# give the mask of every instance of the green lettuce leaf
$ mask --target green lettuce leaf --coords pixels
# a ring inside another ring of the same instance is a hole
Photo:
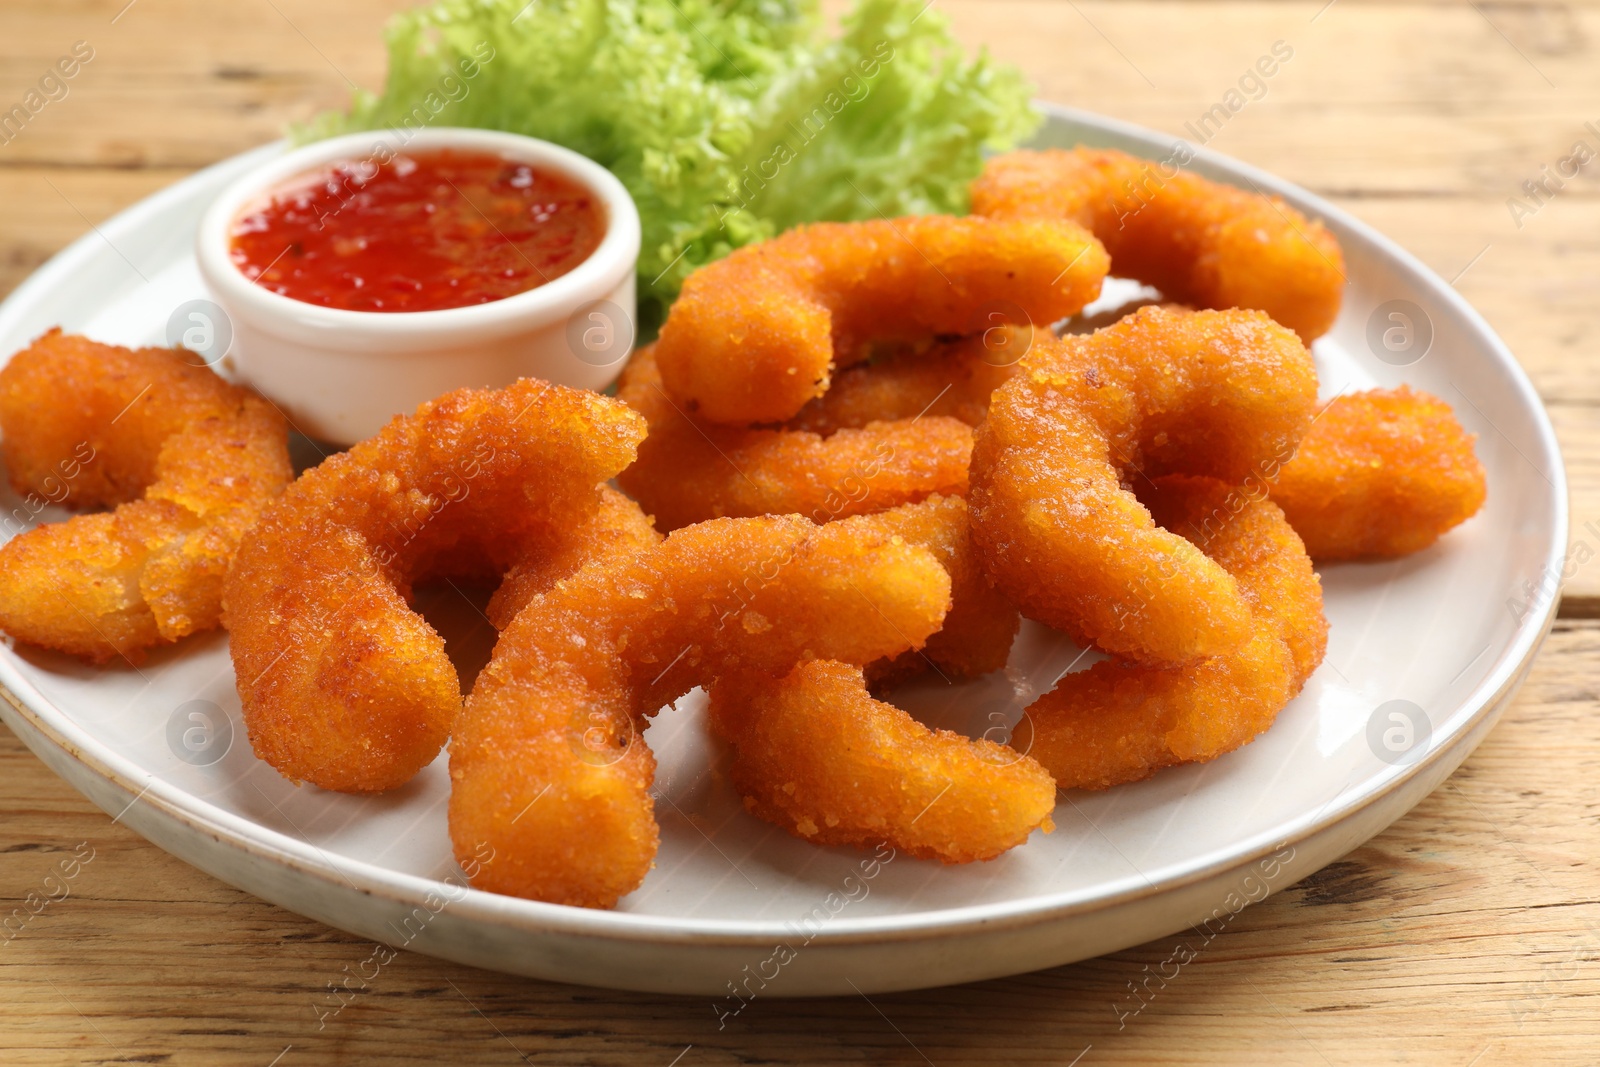
[[[1029,87],[1019,73],[980,54],[968,59],[953,39],[942,16],[919,0],[860,0],[835,37],[827,35],[814,0],[439,0],[393,18],[386,31],[390,67],[382,94],[357,93],[348,111],[324,113],[292,133],[301,142],[367,128],[458,125],[506,130],[560,143],[592,158],[616,173],[638,203],[644,233],[639,269],[641,309],[655,320],[692,270],[736,248],[803,222],[967,210],[966,186],[981,168],[982,150],[1008,148],[1037,128]]]

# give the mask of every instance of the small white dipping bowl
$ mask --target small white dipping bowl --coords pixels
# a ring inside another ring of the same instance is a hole
[[[223,190],[204,215],[197,236],[197,260],[202,277],[231,321],[234,336],[227,360],[239,378],[280,404],[301,433],[344,446],[373,435],[392,417],[457,387],[499,387],[525,376],[575,387],[604,389],[617,377],[635,338],[635,269],[641,241],[637,209],[623,185],[606,169],[578,153],[544,141],[508,133],[460,128],[416,130],[380,130],[341,136],[287,152]],[[595,192],[604,216],[605,234],[595,252],[573,270],[537,288],[496,301],[453,309],[407,312],[352,311],[313,305],[271,291],[246,278],[229,256],[233,224],[294,179],[339,162],[383,159],[385,150],[396,153],[449,149],[486,152],[562,175]]]

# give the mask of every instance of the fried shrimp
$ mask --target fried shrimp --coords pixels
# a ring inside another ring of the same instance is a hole
[[[1295,335],[1256,311],[1181,312],[1149,306],[1101,331],[1034,346],[1018,375],[994,394],[987,421],[978,430],[971,471],[972,536],[992,581],[1026,615],[1118,656],[1146,663],[1177,666],[1235,649],[1249,637],[1252,613],[1233,576],[1184,538],[1159,527],[1124,484],[1168,473],[1202,474],[1237,483],[1271,481],[1312,418],[1317,380],[1309,355]]]
[[[1017,609],[990,585],[971,543],[967,504],[963,498],[933,496],[922,502],[845,520],[851,526],[900,538],[929,550],[950,576],[952,602],[941,627],[922,648],[867,665],[866,676],[874,685],[891,682],[918,673],[931,666],[947,676],[976,677],[1004,667],[1021,621]]]
[[[870,697],[862,669],[837,662],[813,660],[798,664],[783,678],[748,672],[719,680],[710,690],[709,717],[712,729],[734,749],[731,776],[748,812],[816,844],[870,847],[882,842],[922,858],[961,863],[990,859],[1024,842],[1035,828],[1050,831],[1056,784],[1036,761],[992,742],[926,728],[901,709]]]
[[[867,343],[966,333],[992,325],[986,318],[997,306],[1017,307],[1034,323],[1047,324],[1074,313],[1097,297],[1108,264],[1101,243],[1072,221],[1045,219],[998,220],[928,216],[801,226],[770,240],[745,247],[692,273],[663,325],[657,348],[664,388],[687,413],[715,423],[745,424],[788,420],[828,388],[832,369],[864,359]]]
[[[1090,229],[1109,251],[1112,272],[1158,288],[1168,299],[1215,309],[1241,308],[1261,310],[1308,342],[1326,333],[1338,315],[1345,279],[1342,253],[1333,235],[1319,222],[1309,220],[1283,201],[1210,181],[1166,163],[1154,163],[1117,151],[1081,147],[1071,150],[1018,151],[992,158],[972,187],[972,211],[978,215],[997,218],[1047,217],[1072,220]]]
[[[842,429],[826,437],[799,430],[716,426],[689,417],[663,391],[654,349],[636,351],[619,384],[618,397],[645,416],[651,429],[635,463],[618,478],[619,484],[651,513],[665,532],[711,518],[801,513],[818,522],[881,510],[937,493],[964,494],[972,442],[972,428],[956,419],[934,416],[868,423],[858,429]]]
[[[479,866],[473,884],[487,890],[565,904],[607,908],[642,883],[660,840],[649,791],[656,763],[639,732],[645,718],[698,685],[737,671],[779,672],[812,655],[859,665],[919,645],[938,627],[950,601],[950,579],[927,550],[849,523],[816,526],[797,516],[713,520],[681,529],[650,549],[590,565],[530,603],[503,632],[490,663],[479,676],[451,741],[450,833],[459,859],[479,855],[482,845],[493,849],[494,861]]]
[[[808,403],[786,427],[827,435],[843,429],[861,428],[872,422],[930,417],[950,417],[975,427],[986,415],[991,394],[1015,374],[1023,353],[1032,345],[1032,329],[999,328],[952,341],[899,349],[869,363],[856,364],[837,373],[826,393]]]
[[[674,411],[660,388],[652,350],[641,349],[625,370],[617,395],[651,421],[651,435],[640,447],[639,458],[617,481],[651,510],[667,531],[713,517],[801,513],[818,522],[867,515],[875,517],[874,528],[928,547],[953,576],[955,602],[943,628],[922,651],[905,653],[894,663],[873,664],[867,672],[875,683],[921,671],[930,663],[949,673],[972,677],[1003,666],[1018,625],[1017,611],[989,586],[970,546],[965,500],[971,433],[964,422],[946,416],[867,423],[862,429],[835,426],[829,438],[792,430],[739,429],[696,424]],[[969,381],[982,380],[972,364],[982,362],[969,346],[953,346],[949,357],[925,363],[896,363],[896,369],[946,364]],[[851,404],[861,416],[871,416],[860,396]],[[976,404],[979,385],[969,395]]]
[[[1401,386],[1338,397],[1320,413],[1270,492],[1317,561],[1399,557],[1428,547],[1446,532],[1478,513],[1486,497],[1486,475],[1474,452],[1475,436],[1464,431],[1448,405],[1436,397]]]
[[[601,485],[599,508],[574,527],[568,535],[548,545],[537,545],[524,557],[514,562],[486,606],[484,614],[495,630],[503,630],[527,603],[593,560],[623,555],[657,544],[662,538],[649,517],[636,502],[607,485]]]
[[[1303,544],[1276,505],[1263,497],[1207,478],[1161,477],[1146,498],[1158,523],[1183,533],[1235,579],[1251,611],[1250,635],[1239,648],[1185,668],[1161,668],[1105,660],[1084,671],[1067,674],[1054,689],[1031,705],[1012,742],[1043,764],[1061,788],[1099,789],[1142,778],[1177,763],[1206,761],[1244,745],[1267,729],[1323,659],[1327,633],[1320,587]]]
[[[230,385],[180,350],[119,348],[52,330],[13,357],[0,373],[0,443],[13,486],[30,500],[78,508],[111,507],[111,511],[79,516],[22,533],[0,548],[0,628],[20,639],[102,662],[118,656],[135,662],[148,648],[216,627],[222,616],[222,581],[243,534],[292,478],[285,420],[269,403],[247,390]]]
[[[924,647],[859,668],[826,660],[803,661],[783,676],[750,671],[722,679],[710,690],[709,719],[713,731],[734,747],[733,779],[751,813],[819,844],[872,845],[880,841],[922,857],[958,863],[989,859],[1024,841],[1037,826],[1048,829],[1054,794],[1053,781],[1036,763],[988,741],[972,741],[948,731],[931,731],[896,706],[870,697],[868,686],[935,666],[942,673],[972,677],[1003,667],[1019,625],[1017,611],[988,585],[968,538],[966,502],[958,497],[932,499],[842,521],[840,526],[887,535],[927,548],[951,577],[951,608]]]
[[[595,513],[622,507],[597,488],[629,463],[645,433],[644,420],[624,405],[591,393],[524,379],[502,390],[457,390],[390,422],[379,434],[305,472],[265,514],[245,539],[228,578],[225,597],[236,678],[250,739],[257,754],[290,779],[342,791],[378,791],[401,785],[436,757],[462,704],[459,680],[439,634],[407,605],[412,583],[432,576],[495,580],[515,566],[532,569],[540,559],[575,569],[596,545]],[[531,574],[521,579],[536,588],[554,579]],[[497,615],[515,606],[515,593],[506,592]]]

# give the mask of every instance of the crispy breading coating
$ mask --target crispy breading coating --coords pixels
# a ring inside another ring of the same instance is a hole
[[[1333,235],[1318,221],[1309,220],[1280,199],[1210,181],[1169,163],[1150,162],[1119,151],[1080,147],[1072,150],[1018,151],[994,157],[971,187],[973,213],[998,218],[1046,217],[1072,220],[1090,229],[1107,247],[1113,273],[1157,288],[1169,299],[1209,309],[1247,308],[1263,311],[1308,342],[1327,332],[1338,315],[1345,279],[1342,253]]]
[[[844,522],[817,526],[797,516],[713,520],[683,528],[652,548],[590,565],[526,605],[502,634],[492,659],[477,680],[451,742],[450,830],[458,859],[492,852],[493,860],[478,867],[474,885],[491,891],[580,906],[608,907],[641,884],[653,861],[659,839],[650,792],[656,762],[640,734],[645,718],[694,687],[734,671],[778,672],[812,656],[860,664],[919,645],[938,628],[950,601],[950,579],[927,549]]]
[[[1233,576],[1182,537],[1160,528],[1126,486],[1167,473],[1201,474],[1239,483],[1268,481],[1277,474],[1312,418],[1317,380],[1309,354],[1294,334],[1257,311],[1181,311],[1147,306],[1104,330],[1033,346],[1019,374],[994,394],[987,421],[977,431],[969,494],[973,538],[992,581],[1025,614],[1117,656],[1153,664],[1180,665],[1229,651],[1248,639],[1251,614]]]
[[[872,422],[929,417],[950,417],[975,427],[986,415],[991,394],[1017,372],[1021,359],[1033,342],[1033,329],[998,327],[991,331],[954,340],[895,349],[868,363],[857,364],[837,372],[827,392],[808,403],[786,427],[828,435],[843,429],[860,428]],[[1042,328],[1038,336],[1048,336]]]
[[[1024,841],[1033,829],[1048,824],[1054,793],[1053,781],[1037,764],[998,745],[924,727],[904,711],[869,695],[868,687],[934,668],[951,676],[976,676],[1004,666],[1019,623],[1017,611],[988,584],[968,538],[966,502],[960,497],[939,497],[840,522],[839,526],[896,537],[928,549],[951,577],[951,606],[939,631],[921,648],[859,668],[822,659],[800,663],[786,674],[747,672],[721,679],[709,692],[711,729],[735,747],[733,777],[751,813],[819,844],[871,845],[882,842],[915,855],[957,863],[990,858]]]
[[[941,627],[922,648],[867,665],[866,676],[873,685],[889,684],[932,667],[950,677],[976,677],[1004,667],[1021,621],[1017,609],[992,586],[971,543],[967,503],[963,498],[933,496],[922,502],[845,520],[851,526],[899,537],[928,549],[950,576],[952,603]]]
[[[1053,830],[1054,780],[1036,761],[998,744],[925,727],[900,708],[870,697],[862,669],[834,661],[812,660],[798,664],[784,677],[747,673],[721,679],[710,689],[709,720],[713,731],[733,746],[732,779],[750,813],[816,844],[871,847],[881,843],[922,858],[961,863],[990,859],[1026,841],[1034,829]]]
[[[651,513],[662,530],[669,531],[709,518],[798,513],[818,522],[881,510],[937,493],[960,494],[966,491],[972,429],[956,419],[934,416],[868,423],[861,428],[840,430],[826,437],[799,430],[718,426],[688,417],[663,391],[654,349],[647,346],[634,354],[619,384],[618,397],[646,416],[651,429],[635,463],[619,476],[618,483]]]
[[[112,511],[83,515],[23,532],[0,548],[0,627],[17,638],[102,662],[118,656],[137,662],[148,648],[216,627],[221,620],[223,578],[243,533],[292,478],[285,420],[269,403],[250,391],[228,384],[184,350],[130,349],[101,344],[53,329],[0,369],[0,443],[12,484],[35,512],[46,501],[75,508],[112,507]],[[13,513],[6,525],[9,533],[32,516]]]
[[[378,791],[401,785],[436,757],[461,706],[461,687],[440,635],[407,605],[412,583],[432,576],[491,581],[541,555],[575,566],[596,539],[589,524],[603,500],[598,486],[628,464],[645,432],[644,420],[625,405],[593,393],[525,379],[501,390],[459,390],[422,405],[413,415],[395,418],[377,435],[305,472],[263,516],[243,542],[225,588],[231,651],[246,724],[256,753],[288,778],[342,791]]]
[[[1184,535],[1234,578],[1251,611],[1250,634],[1239,648],[1187,667],[1163,668],[1106,660],[1062,678],[1057,687],[1030,706],[1010,743],[1042,762],[1060,787],[1098,789],[1144,778],[1165,766],[1211,760],[1248,742],[1267,729],[1324,658],[1327,634],[1320,585],[1303,544],[1278,507],[1262,494],[1209,479],[1174,476],[1158,479],[1145,496],[1157,522]]]
[[[649,517],[634,501],[608,485],[601,485],[598,509],[571,529],[570,534],[550,544],[534,546],[525,557],[513,563],[486,606],[484,614],[495,629],[503,630],[526,604],[594,559],[625,555],[657,544],[662,538]]]
[[[1442,399],[1402,386],[1393,390],[1380,389],[1337,397],[1319,414],[1270,492],[1307,545],[1312,558],[1320,561],[1398,557],[1422,550],[1479,511],[1486,498],[1486,474],[1474,451],[1475,436],[1466,432]]]
[[[691,274],[661,331],[657,353],[666,390],[686,413],[710,422],[736,424],[784,421],[827,390],[834,365],[846,366],[865,357],[869,342],[912,341],[943,334],[960,335],[989,327],[988,314],[999,307],[1016,308],[1032,323],[1046,325],[1076,312],[1097,297],[1108,264],[1102,245],[1076,223],[1052,219],[999,220],[928,216],[800,226],[772,239],[743,247]]]

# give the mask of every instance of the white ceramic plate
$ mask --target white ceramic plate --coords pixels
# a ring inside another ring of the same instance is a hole
[[[1405,381],[1445,397],[1478,439],[1490,486],[1487,509],[1427,552],[1389,564],[1328,566],[1323,572],[1332,632],[1326,663],[1266,736],[1226,758],[1099,794],[1062,794],[1055,830],[991,863],[951,869],[901,856],[863,872],[861,854],[809,846],[742,813],[702,732],[696,697],[663,714],[647,735],[660,758],[662,849],[647,883],[612,913],[555,906],[467,890],[447,847],[445,757],[396,794],[364,799],[292,786],[254,758],[235,722],[239,709],[223,634],[193,638],[141,665],[97,669],[39,651],[0,648],[0,681],[13,695],[0,714],[42,759],[109,814],[188,862],[262,898],[373,940],[487,968],[599,986],[707,994],[718,1011],[735,1011],[744,997],[909,989],[1028,971],[1104,953],[1212,920],[1312,872],[1376,834],[1439,784],[1485,735],[1524,674],[1552,619],[1554,596],[1524,598],[1523,585],[1559,573],[1567,531],[1567,495],[1556,441],[1535,393],[1505,347],[1450,287],[1391,242],[1316,197],[1243,165],[1201,151],[1193,166],[1202,174],[1276,193],[1333,227],[1346,252],[1351,282],[1337,327],[1315,345],[1325,394]],[[58,255],[0,306],[0,351],[11,352],[54,324],[114,343],[163,343],[170,312],[203,293],[191,253],[196,220],[216,190],[281,147],[269,146],[205,170],[121,214]],[[977,733],[1007,722],[1075,660],[1078,650],[1046,630],[1026,628],[1007,672],[956,690],[927,687],[906,702],[927,719]],[[1083,113],[1053,109],[1039,142],[1064,146],[1083,141],[1165,159],[1173,139]],[[1413,319],[1413,348],[1398,354],[1369,345],[1369,320],[1389,301]],[[447,591],[432,615],[482,655],[483,624]]]

